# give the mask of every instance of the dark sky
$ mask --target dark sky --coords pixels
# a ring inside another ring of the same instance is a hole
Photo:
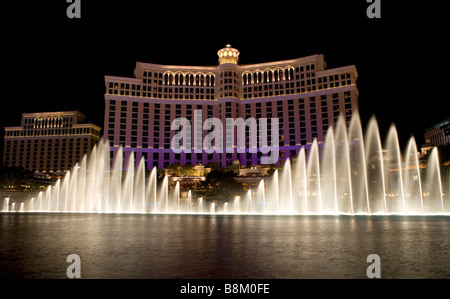
[[[339,1],[182,1],[165,1],[161,4],[154,1],[93,1],[81,0],[81,19],[69,19],[66,15],[67,1],[16,1],[8,6],[2,3],[0,9],[0,127],[20,125],[21,112],[63,111],[76,109],[86,114],[86,121],[103,127],[104,105],[104,75],[132,77],[136,61],[176,65],[218,65],[216,51],[229,44],[241,51],[240,64],[247,64],[291,59],[316,54],[324,54],[329,69],[355,64],[358,72],[359,105],[363,126],[373,114],[377,117],[382,135],[386,133],[390,123],[396,123],[403,145],[412,133],[422,145],[424,129],[450,116],[449,71],[448,22],[445,15],[445,2],[413,2],[381,0],[381,19],[370,19],[366,16],[367,0]],[[4,130],[0,134],[2,141]]]

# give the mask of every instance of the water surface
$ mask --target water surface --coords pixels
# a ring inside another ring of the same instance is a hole
[[[352,216],[249,216],[203,215],[103,214],[0,213],[0,278],[66,278],[67,255],[78,254],[81,259],[81,278],[314,278],[366,278],[367,256],[374,253],[381,257],[381,278],[450,278],[450,217]]]

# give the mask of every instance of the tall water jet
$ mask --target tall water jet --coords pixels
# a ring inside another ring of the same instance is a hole
[[[338,214],[338,207],[336,189],[336,176],[335,143],[333,129],[329,129],[326,135],[321,162],[320,163],[320,169],[321,187],[320,189],[322,201],[321,202],[321,213],[328,214]]]
[[[139,162],[138,167],[138,168],[135,175],[134,185],[133,202],[134,202],[133,207],[133,211],[141,213],[146,211],[146,201],[145,178],[145,161],[143,157],[142,156]]]
[[[359,115],[356,111],[352,118],[348,130],[348,140],[350,164],[351,178],[352,184],[351,188],[352,192],[354,209],[354,213],[359,214],[371,214],[368,190],[368,183],[365,151],[363,134],[361,122]]]
[[[369,122],[365,139],[365,147],[368,183],[368,190],[370,201],[370,209],[372,213],[381,214],[386,213],[386,195],[384,177],[385,177],[384,170],[384,155],[381,143],[378,125],[375,117],[372,116]]]
[[[44,211],[43,206],[43,201],[42,199],[43,195],[42,191],[38,193],[37,201],[38,211]]]
[[[6,212],[10,211],[9,210],[9,205],[10,199],[9,197],[5,197],[3,201],[3,206],[2,210]]]
[[[61,203],[61,207],[62,211],[66,211],[68,210],[69,190],[70,185],[69,185],[71,178],[71,171],[69,170],[64,177],[62,181],[62,184],[60,192]],[[36,208],[33,209],[36,210]]]
[[[147,206],[144,211],[145,212],[149,212],[151,211],[156,212],[157,202],[157,168],[153,167],[147,182],[146,184],[145,197],[147,200]],[[152,205],[152,209],[148,208],[149,205]]]
[[[314,139],[310,151],[308,155],[307,170],[307,186],[308,194],[307,192],[308,200],[308,206],[307,210],[311,213],[322,213],[322,207],[321,184],[321,179],[320,164],[318,144],[316,139]]]
[[[192,193],[190,189],[188,192],[188,198],[187,202],[188,206],[187,211],[191,213],[192,211]]]
[[[122,184],[123,162],[123,150],[121,145],[117,151],[116,151],[114,159],[113,164],[112,170],[110,178],[110,186],[113,188],[110,192],[110,210],[117,212],[122,212]]]
[[[109,160],[105,160],[105,152],[107,149],[109,154],[109,148],[103,143],[102,139],[95,150],[96,154],[96,159],[92,173],[89,173],[90,176],[95,176],[96,178],[94,188],[94,192],[91,198],[91,207],[90,211],[100,212],[109,210],[108,203],[106,199],[109,195],[109,175],[106,179],[104,170],[109,168]]]
[[[60,197],[61,181],[62,180],[58,179],[55,184],[54,189],[55,196],[54,200],[55,204],[54,210],[59,212],[60,211],[59,206]]]
[[[336,181],[335,185],[336,187],[337,207],[338,213],[354,214],[352,183],[349,146],[346,123],[344,117],[340,115],[336,126],[334,135],[335,141],[335,162],[336,168],[335,172],[336,176]]]
[[[44,208],[46,211],[50,211],[52,210],[51,206],[52,198],[52,187],[50,184],[46,189],[45,193],[44,194],[45,201]]]
[[[121,205],[123,207],[123,211],[125,212],[129,212],[133,211],[133,197],[134,175],[134,153],[130,152],[128,156],[128,161],[124,179],[121,197],[122,202]]]
[[[281,179],[279,182],[280,188],[278,188],[278,200],[279,204],[276,213],[293,213],[294,209],[293,194],[292,180],[291,163],[290,159],[286,159],[283,168],[281,172]]]
[[[161,208],[160,212],[165,211],[167,214],[169,211],[169,202],[168,181],[168,177],[169,176],[165,175],[163,181],[161,191],[161,195],[162,201],[164,204],[164,210],[162,209]]]
[[[402,166],[401,155],[397,131],[395,126],[393,123],[389,129],[386,139],[387,156],[385,158],[385,165],[388,170],[386,173],[385,182],[387,197],[387,209],[389,213],[403,213],[406,211],[403,181]]]
[[[443,175],[442,179],[443,185],[443,194],[443,198],[445,198],[444,205],[444,209],[445,213],[450,213],[450,171],[447,166],[447,171],[441,175]],[[445,189],[445,185],[447,185],[447,186]]]
[[[280,193],[279,189],[280,185],[279,180],[279,174],[278,169],[276,169],[273,174],[272,183],[272,189],[273,193],[271,197],[275,199],[275,207],[274,207],[277,212],[280,210]]]
[[[258,185],[257,190],[256,198],[259,205],[258,210],[263,213],[265,214],[267,212],[266,209],[266,204],[265,185],[265,181],[263,178]]]
[[[306,161],[305,150],[306,149],[302,148],[299,153],[297,157],[296,163],[294,163],[293,168],[292,174],[293,190],[293,195],[296,200],[294,202],[294,211],[301,213],[308,213],[307,180],[306,165]]]
[[[246,196],[248,204],[248,211],[249,213],[253,213],[254,212],[253,207],[253,202],[252,189],[249,189],[247,192]]]
[[[240,204],[240,196],[236,196],[234,200],[234,213],[239,214],[237,213],[241,213]]]
[[[204,212],[204,208],[203,206],[204,204],[203,197],[200,197],[198,200],[198,213],[202,213]]]
[[[88,192],[92,192],[92,190],[88,190],[87,187],[86,183],[87,179],[87,160],[87,155],[84,155],[80,163],[78,168],[77,189],[77,193],[80,199],[79,202],[80,207],[80,211],[89,211],[90,209],[90,202],[88,202],[90,198],[90,193]]]
[[[66,211],[77,211],[76,207],[77,197],[77,196],[81,196],[77,193],[78,170],[78,163],[76,163],[70,174],[70,179],[68,191],[68,196],[66,206]],[[83,199],[83,196],[79,198]]]
[[[413,214],[422,214],[424,211],[423,202],[423,198],[421,182],[421,175],[419,167],[419,162],[417,156],[417,148],[416,143],[414,137],[411,137],[408,142],[407,149],[406,149],[404,165],[405,171],[403,177],[404,181],[405,203],[406,213]]]
[[[180,188],[180,184],[178,181],[175,186],[175,193],[176,203],[177,209],[176,209],[179,214],[181,211],[181,205]]]
[[[444,204],[442,188],[442,183],[440,170],[440,166],[438,154],[438,150],[435,146],[431,152],[428,158],[424,179],[422,179],[422,183],[424,187],[423,191],[424,213],[445,213]]]
[[[77,188],[77,193],[79,198],[85,198],[85,206],[84,210],[82,210],[80,203],[82,201],[79,201],[74,210],[78,211],[94,211],[95,209],[94,205],[96,198],[98,185],[100,184],[99,179],[96,173],[96,169],[98,166],[97,160],[101,157],[97,157],[97,149],[99,145],[95,145],[91,152],[89,160],[87,164],[87,168],[85,172],[87,177],[86,182],[86,188],[84,189]],[[77,185],[84,179],[82,175],[85,171],[81,171],[81,167],[77,164]],[[82,196],[82,194],[85,190],[86,192],[85,196]],[[98,208],[101,209],[101,207]]]
[[[110,183],[110,150],[109,141],[106,139],[102,139],[101,143],[101,147],[99,149],[100,163],[98,167],[98,171],[97,175],[101,176],[98,198],[100,202],[100,206],[102,207],[98,212],[107,211],[112,211],[110,205],[110,201],[109,199],[111,190]],[[145,173],[145,167],[144,170]]]

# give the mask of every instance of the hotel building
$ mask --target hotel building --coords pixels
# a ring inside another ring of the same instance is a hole
[[[435,146],[443,146],[450,145],[450,118],[447,118],[447,119],[425,130],[425,135],[424,133],[425,140]]]
[[[241,119],[279,118],[279,156],[281,160],[296,156],[302,147],[309,148],[316,137],[319,143],[324,142],[326,131],[335,124],[340,113],[349,121],[352,115],[358,108],[357,72],[354,65],[328,69],[322,54],[288,60],[245,65],[238,64],[240,52],[229,45],[217,52],[219,61],[217,66],[176,66],[137,62],[133,78],[110,76],[105,76],[105,134],[110,141],[112,150],[122,147],[126,157],[131,151],[135,152],[136,160],[144,156],[148,170],[154,167],[163,168],[175,163],[195,165],[199,163],[205,165],[211,162],[218,162],[223,166],[231,165],[236,159],[244,166],[260,164],[261,152],[250,153],[248,146],[249,131],[247,126],[246,135],[246,153],[229,152],[217,153],[194,153],[174,153],[171,148],[171,138],[180,131],[171,130],[171,123],[177,118],[187,118],[192,124],[195,110],[201,110],[201,119],[202,123],[208,118],[215,117],[222,121],[225,132],[225,118]],[[192,136],[201,142],[209,132],[205,130],[195,133],[192,125]],[[268,131],[272,129],[269,124]]]
[[[8,167],[17,166],[33,171],[62,173],[68,170],[81,160],[85,153],[89,153],[92,149],[100,140],[100,132],[101,128],[95,125],[87,123],[82,123],[84,119],[84,115],[77,111],[70,111],[66,112],[23,113],[21,126],[15,127],[5,127],[4,147],[3,158],[3,165]]]

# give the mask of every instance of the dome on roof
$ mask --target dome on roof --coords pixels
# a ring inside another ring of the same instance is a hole
[[[217,52],[217,54],[219,57],[219,64],[223,64],[228,63],[238,64],[239,56],[240,52],[236,49],[231,47],[230,43],[229,45],[228,43],[225,48],[223,48]]]

